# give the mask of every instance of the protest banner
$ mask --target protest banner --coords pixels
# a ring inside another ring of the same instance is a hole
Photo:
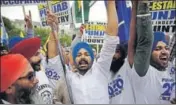
[[[52,12],[57,15],[58,19],[59,25],[63,25],[70,24],[72,20],[71,14],[69,1],[65,1],[62,0],[58,1],[49,1],[49,3],[48,3]],[[38,6],[39,12],[41,19],[42,26],[47,26],[46,21],[46,12],[47,4],[39,4]]]
[[[39,4],[38,6],[40,19],[41,21],[41,25],[43,26],[47,26],[46,17],[46,13],[47,5],[45,4]]]
[[[118,16],[118,20],[119,24],[118,22],[119,26],[118,24],[119,30],[118,28],[118,33],[117,33],[120,39],[120,43],[124,43],[128,41],[129,39],[130,26],[131,14],[132,4],[130,0],[117,0],[119,1],[115,1],[116,8]],[[104,0],[104,2],[107,9],[107,0]]]
[[[47,0],[2,0],[0,2],[2,7],[3,6],[15,6],[28,5],[40,4],[43,3],[41,4],[46,3],[47,3]]]
[[[154,32],[159,31],[160,31],[172,36],[175,31],[176,33],[176,10],[175,12],[176,6],[176,1],[170,0],[172,1],[151,1],[150,4],[150,11],[152,16],[152,20],[153,30]]]
[[[83,25],[85,25],[84,34],[83,39],[84,37],[84,41],[90,44],[103,44],[105,33],[106,26],[107,24],[103,22],[88,22]]]

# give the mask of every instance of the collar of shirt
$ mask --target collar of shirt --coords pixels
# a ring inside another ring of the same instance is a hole
[[[85,77],[84,76],[92,74],[92,68],[91,68],[84,74],[86,75],[82,75],[78,72],[80,71],[75,72],[76,75],[81,78],[81,77]]]

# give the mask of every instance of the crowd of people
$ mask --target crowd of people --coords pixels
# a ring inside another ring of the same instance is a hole
[[[130,29],[130,35],[128,43],[120,43],[120,39],[117,35],[118,31],[118,16],[115,5],[115,0],[111,0],[107,2],[107,27],[103,45],[99,54],[96,54],[96,49],[91,48],[89,44],[81,41],[83,34],[83,25],[80,29],[80,34],[75,36],[71,44],[70,49],[64,49],[59,42],[59,27],[57,16],[49,10],[47,10],[47,23],[51,29],[49,39],[43,48],[41,45],[40,37],[35,37],[31,18],[31,14],[25,16],[26,30],[26,37],[22,38],[17,36],[10,38],[8,47],[1,43],[0,68],[0,103],[5,104],[85,104],[176,104],[175,90],[176,86],[175,75],[176,71],[175,64],[175,34],[172,40],[168,40],[163,32],[153,32],[152,29],[151,15],[149,11],[149,5],[148,1],[132,1],[132,7]],[[42,54],[41,50],[45,50]]]

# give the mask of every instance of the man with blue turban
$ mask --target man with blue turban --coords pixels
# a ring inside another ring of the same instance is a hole
[[[170,51],[163,32],[154,32],[154,35],[152,31],[151,15],[149,11],[149,2],[147,1],[138,1],[138,8],[142,8],[140,7],[147,8],[144,10],[140,9],[142,10],[137,11],[136,20],[136,32],[132,37],[130,33],[130,41],[128,48],[132,48],[133,46],[133,50],[131,50],[133,54],[128,56],[130,57],[129,58],[130,64],[132,68],[131,79],[131,83],[133,88],[136,104],[170,104],[171,97],[172,91],[175,87],[175,78],[172,77],[172,73],[168,69],[168,64]],[[132,40],[132,38],[136,39],[137,40]],[[140,3],[143,2],[142,4]]]
[[[116,45],[119,44],[119,39],[117,35],[118,31],[118,22],[116,10],[115,6],[115,2],[114,0],[112,1],[108,1],[107,12],[108,18],[108,22],[107,26],[105,39],[100,54],[100,58],[96,61],[98,62],[93,63],[94,59],[94,54],[91,47],[86,43],[84,42],[80,42],[75,45],[72,50],[72,54],[75,67],[76,65],[77,72],[67,71],[67,78],[72,92],[74,104],[109,104],[108,85],[109,70],[114,53],[115,53]]]

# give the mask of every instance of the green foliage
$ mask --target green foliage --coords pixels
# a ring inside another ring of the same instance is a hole
[[[6,28],[6,31],[12,30],[14,27],[9,19],[5,17],[2,17],[4,24]]]
[[[19,36],[21,31],[22,33],[23,31],[24,37],[26,34],[23,29],[18,28],[14,25],[12,23],[8,18],[4,17],[3,18],[4,24],[9,37],[10,38],[14,36]],[[47,40],[49,35],[51,31],[50,28],[40,28],[36,27],[38,28],[34,28],[34,32],[35,36],[37,36],[41,38],[41,44],[44,45],[46,41]],[[72,37],[66,34],[62,35],[60,35],[59,38],[60,41],[63,46],[67,47],[71,45]]]
[[[48,28],[35,28],[34,31],[35,36],[39,36],[41,39],[41,44],[44,45],[46,41],[47,40],[50,33],[50,29]]]
[[[19,36],[21,31],[22,31],[24,35],[24,31],[20,29],[15,27],[9,19],[5,17],[1,17],[3,18],[4,25],[6,29],[6,31],[9,37],[10,38],[14,36]]]
[[[72,38],[72,37],[66,34],[58,36],[61,37],[59,39],[62,46],[67,47],[71,46]]]

